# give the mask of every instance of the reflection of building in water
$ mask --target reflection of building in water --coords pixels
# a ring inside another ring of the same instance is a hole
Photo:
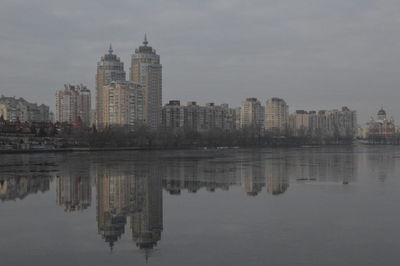
[[[118,169],[111,167],[98,172],[100,173],[97,180],[97,213],[98,231],[111,248],[117,240],[124,234],[127,221],[127,217],[130,217],[132,236],[138,247],[146,249],[153,248],[161,238],[161,234],[163,226],[162,215],[162,196],[161,177],[158,169],[151,166],[143,167],[135,165],[136,169],[130,166],[119,165]]]
[[[249,165],[242,165],[241,172],[242,180],[242,184],[243,188],[247,195],[251,196],[255,196],[261,191],[265,184],[264,182],[265,178],[265,169],[263,161],[255,160],[256,161]]]
[[[181,189],[182,187],[183,189],[185,180],[184,181],[185,173],[185,162],[181,160],[180,160],[176,162],[175,161],[167,163],[168,167],[166,167],[165,171],[167,177],[172,177],[174,178],[166,178],[164,182],[164,188],[172,195],[178,195],[181,193]]]
[[[122,236],[126,222],[126,217],[128,213],[127,209],[129,205],[128,176],[122,175],[119,169],[107,168],[98,176],[97,183],[97,213],[98,233],[102,235],[103,239],[112,247],[117,240]]]
[[[265,186],[268,193],[272,195],[277,195],[285,193],[289,186],[289,177],[298,180],[326,182],[348,183],[354,180],[356,169],[355,157],[358,155],[350,149],[339,152],[328,149],[305,149],[301,151],[301,154],[284,151],[275,151],[271,154],[265,153],[256,153],[242,157],[237,157],[235,161],[227,160],[218,158],[218,160],[210,159],[184,159],[180,160],[174,159],[162,165],[164,175],[163,180],[163,187],[171,194],[180,194],[185,189],[190,192],[195,192],[203,188],[211,192],[217,189],[227,190],[232,186],[242,187],[243,191],[249,195],[258,195]]]
[[[87,176],[84,177],[80,176],[61,176],[57,178],[56,190],[57,198],[57,203],[62,206],[64,206],[65,211],[70,211],[81,210],[85,209],[89,207],[91,203],[91,187],[90,178]]]
[[[267,192],[273,195],[283,194],[289,186],[288,174],[287,171],[288,167],[287,158],[280,158],[276,159],[269,159],[265,161],[266,165],[266,170],[265,174],[266,176],[266,180]]]
[[[240,172],[238,169],[238,164],[235,162],[221,162],[217,163],[207,160],[198,160],[195,159],[191,160],[174,160],[163,165],[163,172],[165,175],[162,182],[163,187],[171,194],[179,195],[184,188],[191,193],[196,193],[199,189],[204,188],[208,191],[213,192],[217,189],[228,190],[230,185],[240,184]]]
[[[392,177],[396,176],[397,171],[396,170],[396,161],[393,157],[393,154],[385,152],[379,151],[376,152],[367,154],[367,164],[370,172],[374,173],[374,174],[378,179],[380,181],[384,183],[388,176],[392,176]]]
[[[165,175],[163,179],[163,187],[171,194],[180,194],[182,189],[186,189],[190,192],[196,192],[203,187],[208,191],[213,192],[217,189],[228,190],[230,186],[241,186],[246,194],[253,196],[258,195],[262,190],[266,183],[266,179],[270,179],[270,186],[271,194],[276,194],[283,193],[288,186],[287,170],[283,168],[288,167],[286,160],[283,162],[274,159],[274,163],[270,165],[265,159],[263,154],[253,154],[251,157],[244,160],[234,161],[222,161],[216,162],[212,160],[176,160],[166,163],[164,171]],[[267,164],[269,168],[266,169]]]
[[[300,181],[315,181],[324,182],[347,183],[354,181],[356,170],[356,162],[355,164],[356,155],[350,147],[349,150],[345,152],[329,152],[329,150],[310,149],[304,150],[302,156],[295,156],[289,160],[292,167],[288,167],[289,175]]]
[[[16,176],[7,178],[0,177],[0,200],[3,201],[14,200],[19,199],[23,199],[30,194],[35,194],[39,192],[44,192],[50,190],[50,184],[51,176]]]
[[[97,212],[98,232],[111,247],[121,238],[125,231],[126,224],[130,224],[130,228],[133,240],[140,249],[148,250],[152,248],[160,241],[163,228],[162,187],[171,194],[179,194],[184,190],[192,193],[202,189],[212,192],[218,190],[227,190],[232,186],[243,190],[249,195],[258,195],[264,187],[270,195],[279,195],[285,193],[289,185],[289,176],[303,180],[333,181],[348,182],[354,178],[354,153],[350,152],[332,153],[319,149],[304,149],[300,155],[296,152],[279,152],[247,154],[234,160],[229,156],[215,159],[211,158],[191,158],[187,156],[183,159],[170,159],[166,161],[149,160],[129,161],[122,161],[115,165],[110,165],[106,162],[99,164],[96,169],[90,170],[97,175]]]
[[[161,234],[163,227],[162,192],[161,185],[161,178],[158,172],[158,169],[148,169],[152,173],[144,172],[136,172],[137,176],[132,181],[132,186],[131,186],[133,198],[133,212],[131,218],[131,227],[133,240],[135,241],[137,246],[142,249],[146,249],[153,248],[161,238]]]
[[[209,159],[205,160],[174,160],[165,164],[163,183],[163,187],[171,194],[180,194],[182,189],[186,189],[190,192],[195,192],[204,187],[208,191],[213,192],[217,189],[228,190],[230,186],[236,186],[241,187],[247,195],[254,196],[258,195],[262,190],[266,183],[266,179],[269,179],[271,194],[278,194],[286,191],[288,184],[287,172],[284,168],[288,166],[285,159],[279,160],[273,160],[274,164],[269,164],[262,153],[256,153],[247,158],[241,158],[237,161],[227,160],[220,160],[217,162]],[[268,169],[265,168],[268,164]]]

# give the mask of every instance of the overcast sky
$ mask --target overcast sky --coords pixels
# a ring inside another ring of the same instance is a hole
[[[67,0],[0,0],[0,95],[23,97],[28,100],[53,106],[55,90],[62,88],[64,83],[82,83],[88,86],[94,94],[96,64],[112,42],[115,53],[125,62],[125,71],[129,70],[130,56],[143,39],[143,34],[147,32],[149,43],[161,56],[163,67],[163,102],[176,98],[184,102],[194,100],[202,104],[207,102],[228,103],[237,107],[245,97],[256,97],[263,101],[271,97],[282,97],[288,102],[291,111],[298,109],[333,109],[346,105],[358,111],[360,122],[375,114],[380,105],[384,105],[389,114],[400,120],[400,0],[195,0]]]

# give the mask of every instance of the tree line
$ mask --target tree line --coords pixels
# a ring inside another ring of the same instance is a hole
[[[111,126],[104,128],[100,130],[95,127],[89,128],[79,128],[67,127],[62,129],[57,135],[57,137],[68,139],[68,143],[75,143],[76,146],[97,148],[110,147],[130,147],[153,148],[182,148],[205,147],[251,147],[274,146],[294,146],[309,145],[332,144],[350,144],[353,140],[353,136],[339,137],[333,137],[313,136],[305,134],[295,135],[291,135],[288,131],[281,133],[266,131],[261,128],[255,127],[247,127],[233,130],[213,129],[205,131],[198,131],[187,129],[180,129],[176,130],[162,128],[157,130],[153,130],[143,124],[135,127]]]

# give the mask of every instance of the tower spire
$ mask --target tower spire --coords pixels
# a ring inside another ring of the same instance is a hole
[[[110,42],[109,51],[108,49],[109,54],[112,54],[113,52],[112,45]]]
[[[144,41],[143,42],[144,46],[147,46],[148,44],[147,38],[147,34],[145,33],[144,37]]]

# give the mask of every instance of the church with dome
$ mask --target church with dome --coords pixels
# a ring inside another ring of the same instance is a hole
[[[376,118],[371,117],[369,122],[367,124],[367,135],[368,139],[378,139],[385,140],[394,138],[396,135],[396,129],[395,122],[393,118],[394,117],[388,117],[386,111],[381,107],[377,114]]]

